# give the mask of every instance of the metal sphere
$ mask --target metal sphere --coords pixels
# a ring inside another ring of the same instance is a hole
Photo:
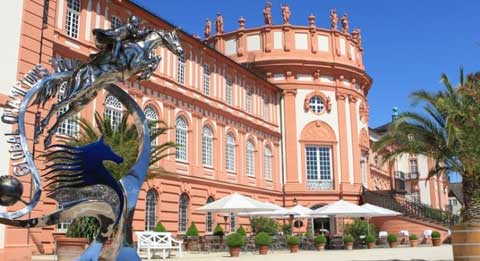
[[[22,184],[16,177],[12,176],[0,176],[0,205],[3,206],[11,206],[15,204],[21,197],[23,193],[23,186]]]

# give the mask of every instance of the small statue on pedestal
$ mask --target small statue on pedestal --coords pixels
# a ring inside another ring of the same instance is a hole
[[[271,8],[271,3],[269,2],[267,2],[263,10],[264,18],[266,26],[267,25],[272,25],[272,21]]]
[[[215,24],[216,26],[216,30],[217,34],[223,34],[224,30],[224,26],[223,19],[222,15],[219,13],[217,13],[217,16]]]
[[[349,27],[348,14],[344,14],[341,19],[342,27],[342,32],[344,33],[348,33]]]
[[[332,9],[330,12],[331,26],[331,30],[335,30],[336,32],[337,28],[338,22],[338,17],[337,13],[335,9]]]
[[[204,34],[206,39],[210,37],[211,33],[211,22],[209,18],[206,18],[205,26],[204,30]]]
[[[283,23],[285,24],[289,24],[290,16],[291,16],[291,12],[289,6],[286,4],[282,5],[281,4],[282,13]]]

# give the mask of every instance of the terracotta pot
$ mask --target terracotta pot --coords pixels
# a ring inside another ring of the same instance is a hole
[[[410,240],[410,246],[413,247],[417,247],[419,243],[419,240]]]
[[[372,249],[375,248],[375,242],[369,242],[371,243],[367,243],[367,245],[368,249]]]
[[[87,238],[72,238],[66,237],[64,233],[54,233],[53,237],[56,243],[56,247],[57,259],[58,261],[71,260],[76,260],[87,247],[89,242]]]
[[[240,251],[240,247],[230,247],[230,256],[233,257],[239,257]]]
[[[299,248],[299,245],[289,245],[290,251],[292,253],[297,253]]]
[[[266,245],[262,245],[260,246],[259,247],[259,254],[262,255],[266,255],[268,252],[269,248],[270,247]]]
[[[323,243],[319,243],[321,244],[317,244],[315,245],[317,250],[321,251],[325,250],[325,245],[327,244]]]
[[[464,258],[461,257],[470,256],[478,256],[478,251],[480,247],[480,224],[459,224],[451,227],[451,239],[453,251],[454,259],[456,261],[468,261]],[[478,258],[467,259],[469,260],[479,260]]]
[[[398,242],[390,242],[388,243],[390,248],[396,248],[398,244]]]
[[[347,242],[349,243],[345,242],[344,245],[345,249],[350,250],[354,249],[353,248],[353,242]]]
[[[441,238],[432,238],[432,242],[433,246],[440,246],[441,244]]]

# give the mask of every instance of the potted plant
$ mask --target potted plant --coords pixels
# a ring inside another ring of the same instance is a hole
[[[235,231],[245,237],[246,235],[247,237],[247,234],[243,226],[241,226]]]
[[[440,246],[441,244],[441,236],[440,232],[436,231],[434,231],[431,233],[432,241],[433,246]]]
[[[237,233],[233,233],[229,235],[228,235],[226,239],[226,244],[229,248],[231,257],[238,257],[240,252],[240,248],[244,245],[245,241],[245,239],[241,234]]]
[[[185,248],[188,250],[192,250],[193,249],[198,248],[199,240],[199,232],[194,222],[192,222],[186,232]]]
[[[84,217],[71,221],[73,222],[69,225],[66,233],[54,233],[54,239],[56,243],[56,250],[57,256],[59,260],[71,260],[76,258],[87,248],[89,243],[94,239],[98,232],[99,226],[97,219],[90,217]]]
[[[268,233],[264,232],[259,232],[255,237],[255,243],[259,248],[259,254],[262,255],[266,255],[268,252],[269,246],[270,246],[272,242],[272,238],[271,237]]]
[[[155,231],[156,232],[167,232],[164,226],[161,222],[159,222],[156,224]]]
[[[416,234],[412,234],[409,236],[410,246],[413,247],[417,247],[419,243],[418,236]]]
[[[284,224],[281,226],[281,230],[283,234],[284,235],[291,235],[292,233],[292,228],[291,224]]]
[[[324,235],[320,235],[318,236],[314,239],[314,242],[317,250],[323,250],[325,249],[326,241],[327,243],[327,239]]]
[[[397,245],[397,236],[394,234],[389,234],[387,237],[387,241],[390,247],[391,248],[395,248]]]
[[[215,228],[214,227],[213,235],[216,236],[223,237],[224,235],[224,231],[222,227],[221,228],[220,224],[217,224]]]
[[[348,235],[344,236],[343,240],[345,248],[345,249],[350,250],[354,249],[353,248],[354,237],[351,235]]]
[[[288,236],[287,241],[288,246],[289,244],[290,252],[293,253],[297,253],[298,251],[299,246],[300,242],[300,238],[297,236]]]
[[[367,244],[368,249],[371,249],[375,247],[375,245],[376,239],[374,235],[370,234],[366,236],[365,240]]]

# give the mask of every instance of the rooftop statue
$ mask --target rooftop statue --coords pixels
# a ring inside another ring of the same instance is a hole
[[[282,5],[281,4],[282,13],[283,23],[285,24],[289,24],[290,16],[291,16],[291,12],[289,6],[286,4]]]
[[[344,14],[341,18],[342,28],[342,32],[344,33],[348,33],[349,29],[349,27],[348,14]]]
[[[360,28],[355,28],[352,32],[351,34],[352,36],[353,41],[357,43],[358,46],[361,46],[361,32]]]
[[[332,9],[330,12],[331,28],[331,30],[335,30],[334,31],[338,30],[338,17],[337,13],[335,9]]]
[[[206,18],[205,26],[204,31],[205,38],[209,38],[211,34],[211,22],[209,18]]]
[[[216,28],[217,35],[218,34],[223,34],[224,30],[224,24],[222,15],[219,13],[217,13],[217,17],[215,22]]]
[[[263,10],[264,18],[266,26],[267,25],[272,25],[272,21],[271,8],[271,3],[269,2],[267,2]]]

